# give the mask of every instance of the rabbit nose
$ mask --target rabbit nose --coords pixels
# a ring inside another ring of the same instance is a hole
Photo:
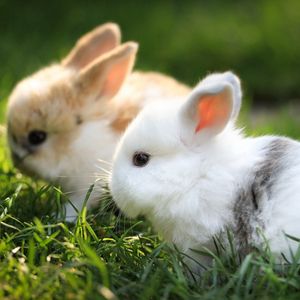
[[[15,165],[16,165],[20,164],[23,159],[21,155],[20,154],[13,151],[12,150],[11,155],[12,159]]]
[[[20,145],[22,148],[22,149],[26,151],[26,154],[30,154],[34,152],[34,148],[33,145],[32,145],[28,142],[27,138],[22,138],[20,141]]]
[[[16,166],[20,165],[22,162],[28,155],[33,153],[34,151],[34,149],[32,149],[31,145],[25,142],[21,142],[18,147],[14,147],[14,149],[11,149],[11,157],[13,161]]]
[[[33,145],[31,145],[27,143],[22,143],[21,145],[24,150],[26,150],[27,154],[30,154],[34,152],[34,150],[32,146]]]

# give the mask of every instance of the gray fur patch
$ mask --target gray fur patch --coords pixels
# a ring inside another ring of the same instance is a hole
[[[240,249],[242,255],[248,253],[252,247],[251,245],[254,238],[259,238],[259,234],[257,232],[257,228],[264,229],[265,224],[260,216],[262,211],[262,205],[264,201],[268,201],[272,196],[272,188],[281,171],[284,167],[283,163],[283,159],[290,144],[290,140],[286,138],[276,138],[263,149],[265,152],[265,158],[261,162],[254,166],[254,170],[249,180],[249,185],[241,188],[234,207],[235,230],[234,230],[238,248]]]

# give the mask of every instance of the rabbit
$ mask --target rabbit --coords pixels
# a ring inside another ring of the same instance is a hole
[[[7,123],[8,141],[14,165],[24,173],[51,183],[60,185],[63,192],[69,195],[71,202],[66,204],[66,220],[75,221],[76,213],[73,206],[80,210],[90,185],[95,182],[96,174],[105,178],[116,145],[122,133],[128,124],[148,100],[150,96],[156,98],[160,95],[173,95],[177,93],[189,93],[189,88],[171,78],[161,74],[152,72],[131,72],[133,67],[138,47],[138,43],[130,42],[120,45],[120,31],[118,26],[112,23],[108,23],[96,28],[79,39],[75,46],[61,62],[42,69],[18,83],[10,95],[7,110]],[[95,190],[90,197],[88,206],[95,204],[103,183],[96,183]]]
[[[181,97],[173,101],[162,101],[150,103],[138,115],[127,128],[117,148],[114,156],[109,186],[113,200],[123,213],[132,218],[141,215],[148,219],[165,240],[176,245],[178,249],[188,256],[193,258],[188,264],[193,265],[192,260],[199,260],[204,266],[212,262],[208,259],[201,259],[195,250],[206,248],[215,251],[213,240],[218,235],[225,242],[228,228],[232,232],[239,254],[243,257],[253,249],[263,247],[266,240],[274,256],[280,261],[280,252],[289,257],[298,249],[298,243],[287,238],[286,234],[300,238],[300,143],[286,137],[274,136],[246,137],[235,125],[241,105],[242,94],[240,80],[231,71],[209,75],[198,84],[187,97]]]

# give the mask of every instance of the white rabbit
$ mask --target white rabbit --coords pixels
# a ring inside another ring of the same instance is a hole
[[[290,258],[290,247],[294,252],[299,244],[288,239],[284,233],[300,238],[300,144],[296,141],[280,136],[246,137],[234,125],[241,103],[241,89],[239,80],[231,71],[221,74],[214,74],[207,77],[197,85],[185,101],[163,102],[153,103],[145,107],[135,120],[130,124],[120,142],[114,158],[110,186],[113,198],[119,208],[128,216],[145,215],[168,242],[175,243],[180,250],[193,256],[198,256],[191,249],[199,249],[204,246],[214,250],[213,241],[214,235],[223,235],[227,228],[232,230],[239,250],[245,254],[252,246],[261,248],[265,237],[275,255],[283,253]]]
[[[109,23],[97,28],[80,38],[73,49],[61,63],[44,68],[31,76],[23,80],[16,86],[9,99],[7,116],[8,128],[8,139],[15,165],[24,172],[53,183],[61,185],[63,191],[70,194],[71,201],[79,210],[82,206],[86,193],[91,184],[95,182],[96,173],[105,176],[105,170],[110,168],[110,163],[117,142],[126,126],[135,116],[148,100],[159,96],[189,93],[189,89],[185,86],[168,77],[157,73],[148,72],[137,72],[131,73],[138,47],[136,43],[129,42],[119,46],[120,32],[117,25]],[[72,206],[68,203],[66,214],[67,218],[71,220],[76,214]],[[99,193],[95,191],[91,198],[90,205]]]

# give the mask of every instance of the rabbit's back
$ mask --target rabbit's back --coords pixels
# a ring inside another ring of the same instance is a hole
[[[248,251],[250,245],[263,243],[264,238],[268,240],[271,248],[275,253],[279,253],[286,249],[287,243],[284,233],[296,236],[300,236],[300,187],[299,183],[300,175],[300,143],[290,139],[282,137],[266,137],[254,139],[261,145],[261,156],[252,167],[241,188],[239,188],[233,210],[233,214],[236,239],[241,249]],[[297,247],[296,243],[288,242],[292,248]]]

